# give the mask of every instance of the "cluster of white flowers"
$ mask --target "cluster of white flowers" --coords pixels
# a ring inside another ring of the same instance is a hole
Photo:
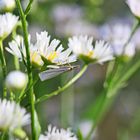
[[[18,21],[18,17],[10,13],[5,13],[7,14],[0,15],[0,39],[3,39],[7,37],[12,31],[16,25]]]
[[[7,130],[12,131],[13,131],[17,128],[21,128],[21,127],[26,125],[30,123],[30,116],[26,111],[24,108],[22,108],[17,104],[13,101],[9,101],[5,99],[4,100],[0,100],[0,130],[7,131]]]
[[[103,30],[108,31],[102,36],[107,42],[100,40],[94,42],[93,37],[89,37],[86,35],[74,36],[68,39],[68,48],[65,50],[60,41],[61,40],[55,39],[51,40],[51,36],[45,31],[40,33],[36,33],[36,40],[35,44],[31,43],[31,35],[28,36],[29,44],[30,56],[33,66],[41,67],[45,65],[63,65],[75,62],[78,58],[82,60],[87,64],[92,63],[97,63],[102,64],[106,62],[114,59],[114,55],[116,56],[120,56],[124,55],[130,57],[135,56],[135,45],[132,40],[125,47],[125,44],[129,38],[131,31],[129,27],[121,24],[116,24],[111,27],[107,26],[104,27]],[[30,116],[23,107],[22,109],[19,104],[17,104],[13,101],[9,101],[5,99],[3,100],[0,99],[0,131],[10,131],[12,132],[17,129],[30,123]],[[77,140],[76,134],[72,133],[70,129],[65,130],[63,129],[58,129],[49,125],[48,130],[45,135],[40,135],[39,140]],[[16,26],[18,22],[18,17],[10,13],[5,13],[7,14],[0,15],[0,40],[4,39],[13,31]],[[11,90],[16,89],[21,90],[25,88],[27,84],[28,80],[27,79],[27,75],[19,71],[15,71],[10,73],[5,80],[6,82],[6,86]],[[23,37],[18,35],[9,43],[9,47],[6,47],[6,50],[10,53],[15,56],[21,61],[26,62],[26,50],[24,42]],[[128,4],[132,12],[136,17],[140,18],[140,0],[127,0],[127,4]],[[57,12],[61,9],[61,7],[53,14],[60,14],[61,19],[56,19],[56,21],[62,20],[65,23],[66,18],[71,18],[71,12],[73,11],[73,7],[67,11],[64,7],[64,11]],[[10,9],[15,7],[15,0],[0,0],[0,9]],[[75,22],[77,18],[81,16],[81,10],[78,10],[74,17]],[[93,26],[89,26],[88,31],[93,30]],[[89,123],[87,126],[91,127]],[[111,45],[108,43],[110,41]],[[85,129],[85,127],[80,127]]]
[[[88,38],[87,36],[81,36],[69,38],[69,42],[68,44],[69,48],[65,50],[64,49],[60,43],[60,41],[56,39],[52,39],[54,40],[50,41],[50,37],[51,38],[46,31],[45,31],[38,34],[37,32],[36,36],[37,40],[35,44],[33,45],[30,41],[31,60],[33,62],[40,65],[41,66],[44,64],[50,64],[63,65],[69,63],[75,62],[76,61],[76,57],[85,58],[82,60],[86,60],[86,59],[91,62],[96,62],[101,64],[102,63],[113,59],[113,52],[110,45],[109,44],[104,42],[105,41],[96,41],[95,43],[95,47],[93,47],[92,42],[93,44],[93,39],[92,37]],[[7,51],[16,56],[21,60],[23,59],[23,56],[26,57],[25,51],[25,47],[23,41],[23,40],[21,37],[17,36],[13,41],[9,43],[9,47],[11,48],[7,48],[6,47]]]
[[[71,132],[70,129],[64,130],[65,129],[60,129],[60,130],[55,127],[52,127],[50,124],[48,127],[48,132],[47,130],[46,135],[41,135],[39,138],[39,140],[78,140],[74,133]]]
[[[55,39],[51,41],[51,38],[46,31],[45,31],[38,34],[37,32],[36,36],[37,40],[35,44],[32,44],[29,38],[31,60],[33,64],[37,64],[39,66],[43,66],[43,64],[53,64],[62,65],[67,63],[71,63],[76,61],[76,59],[75,55],[71,54],[72,52],[73,51],[69,48],[65,50],[64,49],[61,44],[60,46],[60,41],[56,39]],[[22,38],[18,36],[13,41],[9,43],[9,47],[11,48],[7,48],[6,47],[7,51],[16,56],[22,61],[24,56],[26,59],[25,46],[23,42],[23,38]]]

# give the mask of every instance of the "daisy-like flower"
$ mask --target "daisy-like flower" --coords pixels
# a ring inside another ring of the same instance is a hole
[[[93,39],[94,38],[85,36],[81,36],[77,37],[75,36],[71,38],[69,38],[69,41],[68,46],[73,50],[74,54],[75,54],[82,59],[87,63],[94,62],[100,63],[101,64],[105,62],[113,59],[113,52],[111,46],[107,43],[106,43],[103,41],[96,41],[94,46],[92,45],[93,41]]]
[[[10,13],[5,13],[7,14],[0,15],[0,39],[4,39],[5,38],[10,34],[15,27],[18,21],[18,17]]]
[[[47,64],[52,64],[61,65],[74,62],[76,61],[76,56],[72,54],[72,50],[73,49],[69,48],[65,50],[64,49],[60,43],[60,41],[56,39],[53,39],[51,42],[51,35],[50,37],[46,31],[44,31],[39,34],[37,33],[36,35],[37,41],[35,45],[33,46],[38,49],[38,53],[39,53],[43,61]]]
[[[16,4],[15,5],[15,0],[0,0],[0,10],[13,10],[14,9]]]
[[[0,131],[4,131],[8,130],[12,132],[16,129],[21,128],[21,127],[29,124],[30,122],[30,116],[26,111],[24,108],[22,108],[17,104],[13,101],[9,101],[5,99],[4,100],[0,100]]]
[[[127,0],[127,3],[130,8],[131,11],[136,17],[140,18],[140,1],[138,0]]]
[[[134,38],[132,39],[130,43],[126,44],[128,45],[126,47],[125,44],[127,41],[131,32],[130,26],[128,25],[123,24],[119,23],[120,24],[116,24],[110,25],[111,26],[106,25],[101,28],[101,37],[107,41],[109,41],[111,43],[114,53],[114,55],[118,57],[122,56],[133,57],[135,55],[135,51],[136,45],[134,44],[135,40]]]
[[[64,130],[65,129],[60,129],[60,130],[55,127],[52,127],[50,124],[48,127],[48,132],[47,130],[46,135],[41,135],[39,138],[39,140],[78,140],[74,133],[71,132],[70,129]]]
[[[6,49],[7,51],[12,54],[18,58],[19,58],[20,61],[26,61],[26,52],[24,43],[23,38],[22,36],[17,35],[14,40],[12,40],[9,44],[9,49],[7,46]],[[37,50],[30,42],[30,35],[29,37],[30,53],[31,61],[33,65],[33,66],[37,67],[41,67],[43,64],[43,62],[40,56],[37,51]]]

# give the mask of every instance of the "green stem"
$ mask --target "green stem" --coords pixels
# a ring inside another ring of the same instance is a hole
[[[28,5],[26,9],[25,10],[25,15],[27,16],[30,11],[33,1],[34,0],[30,0]]]
[[[15,69],[18,70],[20,69],[19,61],[17,57],[15,55],[14,57],[14,61]],[[18,24],[14,30],[13,30],[12,34],[12,38],[15,39],[16,35],[16,30],[18,26]]]
[[[15,55],[14,57],[14,61],[15,69],[18,70],[20,69],[19,61],[17,57]]]
[[[32,67],[30,59],[30,54],[28,38],[28,33],[27,26],[26,17],[24,13],[21,5],[20,0],[16,0],[17,6],[19,11],[22,24],[23,29],[24,41],[26,52],[27,64],[27,68],[28,76],[30,91],[29,89],[29,94],[31,109],[31,122],[32,136],[32,140],[38,140],[37,134],[35,126],[35,110],[34,101],[35,103],[34,95],[33,86],[30,87],[30,84],[31,86],[33,82]]]
[[[43,96],[37,99],[36,104],[48,99],[52,97],[57,95],[62,92],[69,87],[76,81],[81,77],[86,70],[88,66],[86,65],[85,65],[78,74],[74,77],[65,85],[61,88],[58,89],[58,90],[51,93]]]
[[[0,59],[1,59],[1,65],[2,65],[2,73],[3,73],[3,78],[5,81],[6,75],[7,75],[6,60],[5,60],[5,55],[4,56],[3,43],[2,40],[0,40]],[[5,84],[3,84],[3,97],[6,98],[7,95],[6,87]],[[5,83],[5,82],[4,83]]]
[[[14,101],[15,97],[15,95],[11,90],[10,93],[10,100],[13,101]]]
[[[120,89],[122,86],[124,82],[125,84],[125,81],[129,80],[140,68],[140,61],[138,60],[137,62],[128,69],[129,70],[124,73],[126,74],[123,73],[118,80],[116,80],[110,88],[109,92],[111,92],[111,94],[115,95],[115,94],[119,88]]]

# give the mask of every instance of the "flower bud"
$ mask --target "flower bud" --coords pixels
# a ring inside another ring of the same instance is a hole
[[[12,11],[15,7],[16,5],[15,0],[0,0],[0,12],[1,10],[4,11],[2,10],[7,11]]]
[[[13,71],[9,73],[6,78],[6,85],[9,90],[16,91],[20,91],[26,87],[28,81],[27,76],[26,74],[21,72],[22,71]]]

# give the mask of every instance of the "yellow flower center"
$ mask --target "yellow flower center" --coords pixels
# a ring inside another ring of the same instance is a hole
[[[31,61],[35,63],[41,64],[42,63],[42,59],[41,58],[38,54],[37,52],[31,52]]]
[[[87,55],[88,57],[92,57],[94,55],[94,51],[89,51]]]
[[[54,60],[57,56],[57,52],[55,51],[49,54],[47,59],[50,61]]]
[[[32,54],[31,52],[31,60],[34,61],[37,57],[38,56],[37,52],[33,52]]]

